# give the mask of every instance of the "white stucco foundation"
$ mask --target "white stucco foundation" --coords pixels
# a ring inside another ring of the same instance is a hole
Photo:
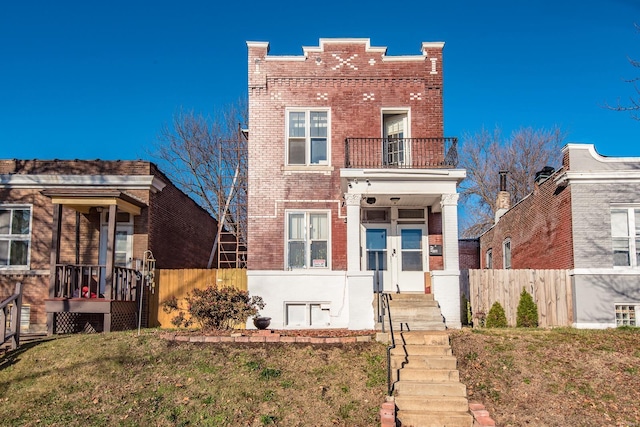
[[[454,329],[461,329],[460,304],[460,284],[459,280],[460,272],[456,271],[440,270],[442,271],[432,271],[432,277],[434,297],[439,303],[447,328]]]
[[[356,272],[312,270],[276,271],[248,270],[247,275],[249,295],[262,297],[266,305],[260,314],[271,318],[270,329],[326,328],[374,329],[373,296],[373,272]],[[305,308],[309,314],[311,306],[328,312],[328,324],[311,324],[291,326],[288,322],[287,313],[295,305],[299,313]],[[254,328],[251,318],[247,324],[247,328]]]

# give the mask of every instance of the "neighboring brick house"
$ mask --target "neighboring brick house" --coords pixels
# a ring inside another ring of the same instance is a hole
[[[20,160],[0,160],[0,300],[11,294],[17,281],[23,282],[25,313],[28,317],[22,321],[30,332],[48,331],[60,332],[82,328],[88,323],[97,331],[132,327],[131,320],[137,318],[135,291],[138,281],[136,270],[140,270],[145,251],[150,250],[155,258],[157,268],[206,268],[217,229],[217,221],[180,190],[152,163],[144,161]],[[85,285],[89,294],[98,297],[90,300],[79,298]]]
[[[369,39],[321,39],[318,47],[304,47],[302,56],[270,56],[267,42],[248,42],[249,127],[248,286],[251,293],[262,296],[267,304],[263,314],[272,317],[272,328],[325,327],[360,329],[374,328],[374,269],[381,271],[384,292],[433,292],[449,327],[460,327],[457,186],[466,172],[457,168],[456,139],[443,136],[443,107],[442,42],[422,43],[422,55],[386,56],[386,48],[370,46]]]
[[[593,145],[583,144],[569,144],[563,148],[563,164],[561,169],[540,176],[533,192],[502,214],[495,225],[480,237],[481,268],[546,269],[571,269],[574,325],[581,328],[610,327],[625,324],[640,325],[636,317],[640,310],[640,158],[614,158],[598,155]]]

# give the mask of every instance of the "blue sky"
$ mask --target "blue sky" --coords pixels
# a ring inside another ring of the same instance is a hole
[[[628,114],[609,111],[600,106],[633,96],[633,87],[622,80],[640,76],[640,70],[629,65],[627,56],[640,59],[640,35],[632,24],[640,22],[640,0],[604,0],[454,1],[354,2],[327,0],[322,2],[260,1],[215,2],[211,1],[35,1],[4,1],[0,13],[0,158],[121,159],[149,158],[145,149],[153,144],[161,127],[180,107],[208,114],[246,94],[246,40],[271,42],[271,54],[302,54],[302,46],[316,46],[320,37],[370,37],[372,46],[388,46],[388,55],[419,54],[422,41],[444,41],[445,134],[452,137],[499,125],[506,134],[522,126],[549,127],[558,124],[568,135],[567,141],[594,143],[601,154],[615,156],[640,156],[640,122],[632,120]]]

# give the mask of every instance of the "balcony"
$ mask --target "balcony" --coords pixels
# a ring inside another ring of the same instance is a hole
[[[457,144],[457,137],[445,137],[443,138],[346,138],[345,143],[345,168],[412,168],[417,169],[440,168],[454,168],[458,165]]]

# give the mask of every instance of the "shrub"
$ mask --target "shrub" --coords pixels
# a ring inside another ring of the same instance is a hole
[[[487,315],[485,324],[487,328],[504,328],[508,327],[505,311],[500,303],[496,301],[491,307]]]
[[[516,327],[538,327],[538,313],[537,306],[533,300],[532,296],[528,293],[524,287],[523,288],[520,297],[519,303],[517,309],[517,316]]]
[[[265,305],[261,297],[257,296],[250,297],[248,292],[231,287],[219,288],[215,285],[211,285],[204,289],[194,289],[192,294],[188,293],[185,299],[187,307],[185,311],[179,305],[177,299],[173,297],[163,303],[163,310],[168,313],[178,311],[177,315],[171,320],[175,326],[189,327],[194,323],[204,330],[218,329],[230,329],[239,324],[245,323],[249,317],[257,315],[259,309],[263,309]],[[185,312],[191,316],[185,316]]]

